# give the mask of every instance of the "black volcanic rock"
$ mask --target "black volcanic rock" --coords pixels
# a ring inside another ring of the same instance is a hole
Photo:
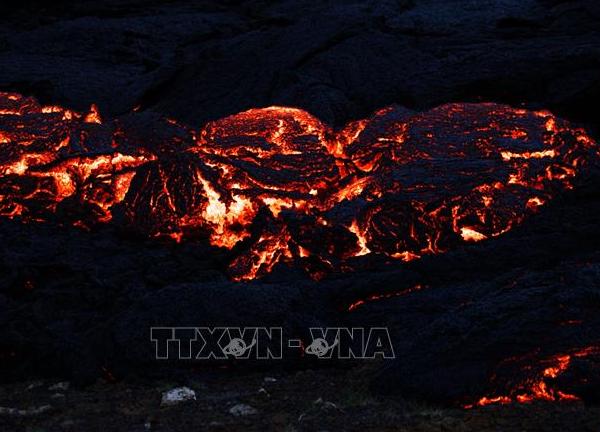
[[[386,365],[372,383],[374,391],[444,404],[471,403],[485,395],[500,395],[512,390],[515,382],[532,378],[529,369],[539,372],[545,358],[600,344],[599,295],[600,280],[598,251],[600,203],[597,177],[591,177],[524,225],[495,240],[405,264],[378,267],[313,283],[298,274],[276,272],[263,281],[240,285],[226,280],[224,269],[225,256],[198,243],[172,245],[126,237],[113,229],[99,229],[89,233],[45,224],[24,225],[5,220],[0,226],[1,307],[0,334],[3,351],[10,348],[12,356],[2,356],[2,381],[38,374],[63,375],[84,384],[108,370],[120,377],[133,374],[175,376],[188,366],[154,361],[149,334],[150,326],[226,326],[262,325],[283,327],[288,335],[303,336],[309,326],[388,326],[397,358]],[[598,357],[574,358],[568,372],[549,382],[592,403],[597,401]],[[288,356],[278,366],[306,367],[311,361]],[[374,295],[381,296],[349,311],[347,306]],[[522,364],[506,365],[506,359],[525,356]]]
[[[599,124],[594,104],[599,95],[600,58],[598,29],[600,17],[596,1],[503,0],[474,2],[419,0],[412,1],[276,2],[201,2],[191,5],[176,1],[165,4],[130,1],[124,2],[80,2],[48,8],[31,1],[3,17],[6,24],[0,31],[0,88],[34,94],[44,102],[56,102],[82,110],[94,102],[109,115],[121,114],[138,105],[165,113],[195,126],[248,108],[276,104],[303,107],[325,121],[341,124],[349,119],[363,117],[378,108],[394,102],[421,109],[453,100],[491,100],[550,108],[569,118]]]

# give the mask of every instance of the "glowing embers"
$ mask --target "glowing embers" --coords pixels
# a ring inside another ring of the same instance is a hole
[[[474,403],[463,406],[467,408],[497,404],[526,403],[537,401],[569,401],[580,400],[569,389],[561,388],[561,376],[573,370],[571,374],[570,385],[581,385],[585,387],[588,377],[577,377],[577,366],[573,363],[591,361],[595,361],[600,355],[600,348],[596,346],[590,346],[565,353],[553,355],[536,361],[537,355],[527,355],[522,357],[510,358],[501,363],[497,372],[492,379],[493,384],[499,381],[498,374],[509,376],[523,376],[528,377],[516,382],[510,382],[506,384],[496,383],[502,386],[512,388],[509,394],[503,395],[485,396]]]
[[[281,107],[253,109],[210,123],[198,131],[151,113],[133,113],[114,120],[103,119],[94,106],[85,115],[57,107],[42,107],[33,99],[14,94],[0,94],[0,215],[27,220],[56,220],[86,227],[99,223],[113,222],[148,236],[176,239],[208,239],[213,246],[231,249],[230,276],[237,280],[258,278],[272,271],[279,262],[304,269],[317,279],[331,272],[352,269],[357,258],[369,255],[409,261],[426,254],[443,252],[459,244],[487,240],[508,231],[563,189],[572,187],[572,179],[587,164],[598,159],[597,145],[581,130],[545,112],[531,112],[494,104],[449,104],[418,114],[399,107],[384,108],[368,119],[357,121],[336,132],[303,110]]]

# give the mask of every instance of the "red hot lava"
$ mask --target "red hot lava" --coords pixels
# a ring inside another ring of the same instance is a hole
[[[473,404],[464,405],[466,409],[476,406],[483,406],[497,404],[507,404],[515,402],[522,403],[528,403],[536,400],[553,402],[560,401],[569,401],[580,400],[576,395],[554,388],[553,383],[569,370],[574,359],[584,360],[588,357],[599,356],[600,348],[595,346],[590,346],[580,349],[571,351],[567,353],[554,355],[540,361],[531,362],[531,357],[536,357],[535,355],[518,358],[510,358],[504,361],[499,367],[509,368],[532,369],[531,363],[535,364],[540,370],[535,373],[528,371],[523,375],[529,377],[520,382],[513,383],[509,386],[511,390],[509,394],[483,397]],[[496,375],[491,380],[495,381]]]
[[[43,107],[34,99],[11,93],[0,93],[0,215],[25,221],[61,221],[88,228],[97,223],[119,223],[148,236],[180,239],[203,237],[215,246],[234,250],[229,274],[236,280],[254,279],[269,273],[278,262],[305,267],[314,277],[351,267],[349,259],[371,253],[408,261],[426,254],[444,252],[457,245],[496,237],[511,229],[561,191],[572,187],[573,178],[599,155],[595,142],[583,131],[547,112],[535,112],[494,104],[447,104],[423,113],[413,113],[399,107],[388,107],[337,132],[303,110],[281,107],[253,109],[208,124],[198,131],[150,113],[135,113],[104,122],[94,106],[86,115],[55,106]]]

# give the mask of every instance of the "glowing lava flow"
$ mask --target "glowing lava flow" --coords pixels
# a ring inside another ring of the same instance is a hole
[[[494,104],[449,104],[418,114],[399,107],[388,107],[337,132],[303,110],[281,107],[253,109],[209,123],[197,131],[151,113],[134,113],[112,120],[103,119],[94,105],[86,115],[55,106],[41,107],[35,99],[11,93],[0,93],[0,215],[25,221],[56,221],[88,228],[97,223],[115,223],[148,236],[176,239],[204,238],[217,247],[232,249],[234,257],[228,269],[234,280],[254,279],[270,272],[280,263],[301,267],[315,277],[351,267],[349,259],[370,254],[409,261],[425,254],[444,252],[460,244],[493,238],[511,229],[562,190],[572,187],[574,177],[587,165],[598,162],[598,147],[586,133],[547,112],[535,112]]]
[[[591,346],[582,349],[576,350],[567,354],[558,354],[542,360],[539,364],[544,368],[539,373],[524,381],[512,386],[513,389],[509,395],[493,396],[489,396],[483,397],[473,404],[463,406],[468,409],[477,406],[484,406],[498,404],[507,404],[515,402],[524,403],[528,403],[534,401],[575,401],[580,399],[577,396],[554,387],[551,382],[567,371],[571,366],[573,359],[584,359],[589,356],[596,356],[600,354],[600,347]],[[520,359],[509,359],[504,363],[518,363]],[[532,366],[526,366],[529,370]],[[524,375],[530,375],[529,372]]]
[[[422,285],[418,284],[412,287],[399,291],[380,294],[372,294],[367,297],[363,299],[360,299],[352,303],[347,307],[347,311],[350,312],[360,307],[368,302],[370,302],[396,297],[401,297],[420,290],[424,288]]]

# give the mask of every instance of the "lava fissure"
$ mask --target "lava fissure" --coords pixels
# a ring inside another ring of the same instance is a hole
[[[249,280],[269,274],[280,262],[304,268],[315,278],[352,267],[351,259],[370,254],[408,261],[427,254],[444,252],[463,243],[485,240],[504,234],[562,190],[572,188],[574,178],[586,166],[599,161],[597,144],[583,131],[547,112],[534,112],[491,103],[473,104],[453,103],[418,114],[396,106],[382,109],[368,119],[355,121],[337,132],[303,110],[283,107],[252,109],[208,124],[198,131],[151,113],[134,113],[112,120],[103,119],[94,105],[86,115],[56,106],[41,107],[35,99],[12,93],[0,93],[0,216],[30,221],[58,220],[87,228],[99,223],[117,223],[148,236],[181,239],[203,237],[215,246],[233,250],[235,255],[228,269],[233,280]]]

